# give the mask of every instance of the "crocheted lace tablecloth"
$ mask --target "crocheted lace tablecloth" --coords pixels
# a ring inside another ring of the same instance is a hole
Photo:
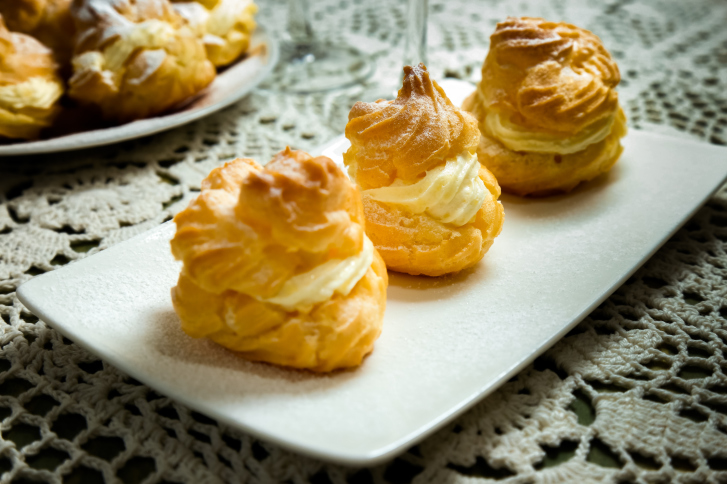
[[[158,394],[81,349],[30,314],[15,297],[15,287],[34,276],[99,251],[172,218],[198,192],[201,179],[224,159],[245,155],[263,162],[287,145],[307,151],[342,132],[352,102],[389,96],[400,76],[407,2],[322,0],[311,3],[315,31],[326,40],[360,46],[376,60],[377,72],[366,85],[332,93],[305,96],[283,95],[259,90],[230,108],[191,125],[145,139],[82,152],[0,160],[0,469],[2,482],[291,483],[323,484],[496,482],[523,483],[568,482],[727,482],[727,191],[723,188],[634,276],[551,350],[467,413],[394,460],[372,468],[350,469],[302,457],[230,429]],[[452,77],[476,81],[496,22],[512,14],[571,21],[598,34],[619,62],[623,78],[619,91],[631,127],[727,145],[727,3],[722,0],[661,1],[507,1],[477,2],[430,0],[429,66],[435,78]],[[279,33],[285,26],[285,4],[261,1],[260,21]]]

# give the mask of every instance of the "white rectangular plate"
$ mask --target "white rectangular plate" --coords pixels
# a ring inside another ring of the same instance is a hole
[[[347,464],[372,464],[392,456],[455,417],[512,376],[561,337],[610,294],[670,237],[721,184],[727,175],[727,149],[634,131],[624,141],[625,153],[612,172],[565,195],[537,200],[502,196],[506,216],[504,229],[485,258],[474,269],[450,277],[430,278],[391,274],[383,332],[372,355],[357,370],[320,376],[246,361],[208,341],[191,339],[181,331],[169,297],[181,266],[170,255],[169,241],[175,229],[171,222],[84,260],[33,279],[19,288],[18,298],[39,317],[83,347],[155,389],[195,409],[266,440],[309,455]],[[322,150],[340,164],[345,142],[338,139]]]

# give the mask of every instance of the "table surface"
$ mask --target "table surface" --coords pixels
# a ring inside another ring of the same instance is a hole
[[[399,457],[373,468],[351,469],[301,457],[228,428],[158,394],[60,336],[26,310],[15,297],[15,287],[34,276],[99,251],[168,220],[198,192],[200,180],[221,161],[240,155],[264,162],[285,146],[309,150],[341,133],[353,102],[388,96],[400,78],[406,2],[311,1],[315,30],[322,39],[359,46],[375,59],[378,71],[366,85],[326,94],[295,96],[259,90],[234,106],[194,124],[148,138],[104,148],[41,157],[0,159],[0,480],[4,482],[247,482],[342,483],[541,482],[725,482],[727,475],[727,192],[724,188],[635,275],[547,353],[459,419]],[[569,21],[597,33],[618,61],[623,78],[619,92],[632,129],[645,129],[722,145],[727,143],[727,4],[722,1],[596,1],[442,2],[430,1],[429,66],[435,78],[454,77],[476,82],[495,23],[511,13]],[[259,19],[275,32],[284,26],[285,3],[261,1]]]

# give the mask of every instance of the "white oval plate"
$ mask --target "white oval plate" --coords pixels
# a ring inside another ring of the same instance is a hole
[[[624,140],[624,154],[612,171],[566,195],[534,199],[502,195],[506,216],[503,231],[483,260],[470,270],[448,277],[430,278],[391,273],[383,331],[372,353],[357,370],[318,375],[247,361],[205,339],[194,339],[183,333],[171,303],[170,290],[179,277],[180,265],[171,255],[169,241],[176,229],[172,221],[92,256],[30,280],[17,290],[18,299],[37,316],[84,348],[161,393],[231,426],[301,453],[349,465],[371,465],[392,457],[447,423],[504,383],[569,331],[619,286],[683,224],[727,178],[727,149],[633,130]],[[343,135],[317,151],[342,165],[342,153],[350,146]],[[475,86],[452,81],[441,84],[452,100],[459,103]]]
[[[88,148],[120,142],[153,134],[183,125],[201,118],[222,109],[239,100],[247,94],[269,75],[278,60],[279,50],[277,43],[262,26],[258,26],[251,40],[249,55],[226,69],[204,90],[190,103],[180,110],[166,115],[140,120],[108,128],[85,131],[43,140],[0,145],[0,156],[15,155],[26,155],[48,153]]]

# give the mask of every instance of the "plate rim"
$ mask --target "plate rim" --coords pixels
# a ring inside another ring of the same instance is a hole
[[[198,120],[223,109],[238,101],[248,94],[266,79],[278,63],[280,54],[280,48],[278,39],[271,35],[268,29],[262,24],[258,24],[252,38],[259,40],[261,45],[266,45],[268,61],[250,82],[238,88],[225,98],[213,104],[188,111],[184,110],[160,116],[156,116],[133,121],[116,126],[95,130],[88,130],[43,140],[18,142],[4,145],[0,145],[0,157],[40,155],[80,150],[109,145],[149,136],[173,129]],[[94,133],[104,133],[105,135],[96,140],[90,140],[81,144],[73,144],[73,138],[78,135],[88,135]],[[133,123],[139,122],[163,120],[168,117],[167,122],[146,127],[133,129]],[[241,58],[230,66],[226,66],[226,71],[240,63],[244,63],[248,58]],[[118,135],[126,129],[130,132]]]

